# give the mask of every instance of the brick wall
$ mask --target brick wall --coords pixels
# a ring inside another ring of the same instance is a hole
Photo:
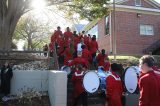
[[[137,13],[135,12],[131,12],[117,11],[116,14],[116,39],[117,37],[116,45],[117,49],[117,54],[142,54],[144,49],[145,49],[151,45],[155,42],[160,39],[160,16],[156,15],[143,14],[142,13],[140,17],[137,17]],[[98,36],[99,34],[98,42],[100,50],[103,49],[104,49],[109,53],[112,49],[113,51],[113,35],[106,36],[105,33],[105,17],[103,17],[98,23]],[[154,36],[146,36],[140,35],[140,26],[141,24],[148,25],[153,25],[154,29]],[[142,0],[141,3],[142,7],[156,9],[156,7],[150,2],[146,0]],[[122,5],[135,6],[135,0],[129,0],[121,4]],[[113,12],[111,15],[112,19],[111,21],[112,25],[112,35],[113,33]],[[111,43],[110,41],[111,38]]]
[[[110,51],[110,36],[108,35],[109,36],[105,35],[105,17],[103,17],[98,23],[98,31],[99,39],[98,37],[99,50],[104,49],[105,49],[108,54]]]
[[[142,54],[144,49],[148,47],[155,42],[160,39],[160,16],[156,15],[153,15],[141,14],[141,17],[137,17],[137,13],[125,12],[116,12],[116,28],[117,48],[117,53],[120,54]],[[98,31],[99,37],[98,41],[100,48],[100,49],[105,48],[109,53],[110,49],[110,36],[105,36],[105,17],[98,22]],[[153,25],[154,29],[154,36],[148,36],[140,35],[140,24]],[[112,26],[112,34],[113,32],[113,25]],[[113,23],[113,19],[112,22]],[[113,17],[113,14],[112,15]],[[112,40],[113,42],[113,39]]]
[[[122,53],[126,53],[141,54],[143,51],[143,49],[147,48],[147,47],[155,42],[159,39],[160,39],[160,26],[159,28],[160,20],[160,16],[152,15],[141,14],[141,17],[137,17],[137,13],[121,12],[116,12],[116,24],[117,48],[117,53],[124,54]],[[153,25],[154,29],[154,36],[148,36],[140,35],[140,24]]]

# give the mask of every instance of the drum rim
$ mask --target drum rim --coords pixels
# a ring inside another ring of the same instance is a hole
[[[130,67],[134,68],[139,66],[128,66],[124,71],[124,72],[122,76],[123,81],[122,79],[123,83],[122,81],[124,88],[125,86],[125,90],[127,93],[134,94],[138,91],[138,80],[137,81],[137,85],[136,90],[132,93],[128,91],[126,86],[125,83],[125,76],[127,69],[132,68]],[[138,79],[138,77],[136,78]]]
[[[100,80],[98,74],[94,71],[89,71],[85,73],[84,76],[88,73],[90,72],[94,72],[98,77],[99,81],[99,85],[96,91],[92,93],[87,91],[84,86],[84,84],[83,82],[83,87],[86,92],[92,94],[96,93],[98,90],[100,86]],[[84,79],[84,77],[82,78]],[[84,80],[82,81],[84,82]]]
[[[68,74],[65,70],[65,72],[67,73],[67,75],[71,74],[71,72],[72,72],[70,67],[66,65],[64,65],[61,67],[61,71],[64,71],[62,69],[66,68],[64,67],[69,67],[70,68],[70,72]]]

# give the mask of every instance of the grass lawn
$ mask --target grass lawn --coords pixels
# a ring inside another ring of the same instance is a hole
[[[138,57],[130,56],[116,56],[116,59],[119,60],[125,60],[134,59],[132,60],[136,59],[134,60],[140,59]],[[110,61],[111,60],[114,60],[114,56],[109,56]]]
[[[119,62],[123,64],[123,63],[128,62],[126,63],[130,62],[128,63],[134,63],[138,64],[139,60],[139,58],[142,56],[140,55],[138,56],[116,56],[117,62]],[[156,60],[157,66],[159,66],[160,68],[160,55],[153,55],[153,56]],[[114,60],[114,56],[109,56],[109,58],[111,61]]]

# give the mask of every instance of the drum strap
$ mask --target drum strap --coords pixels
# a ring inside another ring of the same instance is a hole
[[[80,76],[84,75],[84,71],[82,71],[79,75],[76,71],[75,73],[75,76]]]
[[[108,74],[108,76],[112,76],[115,80],[120,81],[121,81],[120,77],[116,78],[113,74],[109,73],[111,74]]]

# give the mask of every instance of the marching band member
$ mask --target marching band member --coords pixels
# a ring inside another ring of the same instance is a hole
[[[139,106],[160,106],[160,100],[159,102],[160,94],[160,76],[154,72],[153,68],[151,68],[155,65],[155,61],[153,57],[148,55],[141,57],[139,61],[139,66],[143,74],[144,75],[140,77],[139,81],[138,85],[139,84],[140,95],[139,100]]]
[[[105,60],[102,66],[104,67],[104,71],[109,71],[110,67],[111,66],[109,61],[108,58],[106,59]]]
[[[92,37],[92,41],[91,39],[89,46],[90,44],[89,48],[90,46],[90,49],[93,61],[95,67],[96,65],[96,53],[98,49],[98,44],[95,37]]]
[[[86,61],[91,61],[92,57],[90,52],[86,47],[86,45],[83,45],[81,46],[82,50],[82,58],[86,59]]]
[[[82,53],[79,52],[78,55],[78,57],[73,59],[73,61],[69,63],[69,67],[70,66],[81,64],[83,67],[88,68],[88,61],[86,59],[82,58]]]
[[[58,39],[57,37],[58,50],[57,49],[58,55],[61,55],[63,52],[65,44],[64,46],[64,40],[62,35],[59,35]]]
[[[54,45],[54,43],[50,42],[49,45],[49,51],[50,53],[49,52],[50,57],[53,57]]]
[[[78,105],[78,101],[81,100],[82,100],[82,102],[83,106],[87,106],[87,91],[86,93],[82,84],[83,80],[82,82],[85,71],[83,70],[83,66],[80,64],[78,64],[76,69],[72,77],[72,81],[74,86],[74,101],[73,106],[77,106]]]
[[[98,62],[98,66],[103,66],[104,67],[104,71],[109,71],[110,65],[109,59],[107,53],[106,55],[104,48],[103,50],[102,48],[101,53],[100,52],[96,58],[97,62]]]
[[[105,50],[103,49],[102,48],[101,53],[98,54],[96,58],[97,62],[98,62],[98,66],[103,66],[103,65],[105,61],[106,58],[107,60],[108,56],[109,55],[105,54]]]
[[[106,89],[106,100],[107,98],[106,102],[106,106],[122,106],[121,99],[123,90],[122,83],[121,79],[120,78],[117,73],[119,70],[119,65],[115,63],[111,64],[111,71],[110,75],[106,78],[106,86],[107,84]]]
[[[84,43],[86,46],[86,48],[89,48],[89,37],[86,35],[84,35]]]
[[[72,60],[72,55],[70,51],[70,48],[67,46],[64,47],[64,52],[62,53],[64,56],[64,65],[68,65],[68,61],[71,60]]]
[[[51,37],[51,42],[55,42],[59,36],[60,35],[62,35],[62,32],[60,26],[59,27],[58,25],[57,30],[56,29]]]
[[[73,43],[74,47],[74,58],[77,57],[77,45],[80,41],[80,40],[77,34],[76,35],[76,31],[74,31],[74,33]]]
[[[68,41],[70,37],[71,40],[72,38],[73,33],[71,32],[69,27],[67,27],[67,31],[65,32],[64,33],[64,37],[66,41]]]

